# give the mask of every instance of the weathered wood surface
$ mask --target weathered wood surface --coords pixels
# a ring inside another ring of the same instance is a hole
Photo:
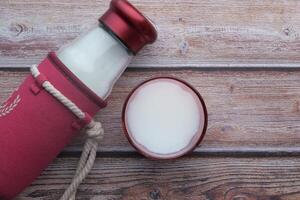
[[[131,0],[134,4],[153,19],[159,29],[159,39],[154,45],[147,47],[131,65],[137,67],[264,67],[300,67],[300,19],[300,1],[296,0],[277,1],[269,0],[242,1],[236,0],[209,0],[205,1],[179,0],[173,1],[147,0]],[[109,1],[99,0],[76,1],[70,0],[41,0],[37,1],[31,0],[0,0],[0,67],[27,67],[40,61],[49,50],[56,50],[65,43],[69,42],[91,26],[108,7]]]
[[[77,200],[89,199],[110,200],[122,199],[127,200],[300,200],[300,162],[299,158],[262,158],[258,159],[252,158],[187,158],[164,162],[146,160],[141,158],[98,158],[92,171],[86,180],[80,187]],[[62,158],[55,161],[25,192],[21,194],[18,200],[49,200],[58,199],[71,180],[78,159],[70,158]]]
[[[106,131],[106,137],[101,143],[100,152],[131,152],[132,149],[125,138],[122,131],[121,124],[121,110],[126,97],[131,90],[139,83],[151,77],[168,75],[178,77],[186,80],[196,87],[203,96],[207,105],[209,116],[209,121],[207,134],[201,147],[197,151],[201,153],[248,153],[252,154],[259,153],[300,153],[300,71],[218,71],[190,70],[130,70],[125,73],[117,83],[110,98],[108,107],[102,110],[97,116],[97,120],[101,121]],[[1,90],[0,99],[2,101],[15,89],[28,72],[12,71],[2,71],[0,74],[0,86]],[[64,152],[80,152],[84,141],[84,137],[78,137]]]
[[[106,131],[106,137],[101,143],[95,167],[84,184],[79,187],[78,199],[91,199],[110,200],[114,199],[139,200],[194,200],[300,200],[300,160],[300,69],[300,0],[260,0],[250,1],[228,0],[189,1],[130,0],[156,23],[159,31],[159,38],[156,43],[145,48],[129,67],[136,67],[128,70],[117,83],[110,98],[108,107],[100,112],[96,118],[102,122]],[[209,124],[207,134],[201,146],[192,156],[172,161],[150,161],[137,156],[122,134],[120,115],[123,103],[130,90],[147,78],[164,75],[175,76],[186,80],[195,86],[204,97],[209,111]],[[109,1],[99,0],[74,1],[69,0],[0,0],[0,69],[0,83],[0,102],[4,101],[29,73],[22,69],[39,62],[50,50],[54,50],[71,41],[94,24],[99,16],[107,9]],[[48,199],[58,199],[71,180],[84,140],[84,135],[80,135],[64,151],[61,156],[17,199],[21,200]],[[235,71],[230,67],[239,67]],[[181,69],[170,69],[177,66]]]

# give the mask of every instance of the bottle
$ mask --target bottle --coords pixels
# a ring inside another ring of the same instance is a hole
[[[151,21],[147,19],[134,8],[128,2],[124,1],[112,0],[111,9],[102,16],[99,21],[100,23],[90,31],[70,44],[61,48],[58,52],[57,56],[78,78],[99,96],[104,99],[108,96],[114,84],[130,62],[135,54],[146,44],[154,42],[156,38],[156,31]]]
[[[157,37],[157,33],[153,24],[133,6],[127,0],[112,0],[109,10],[99,19],[99,24],[70,44],[63,47],[56,53],[52,52],[37,66],[40,74],[37,78],[29,75],[19,87],[0,108],[0,200],[12,199],[31,183],[45,169],[80,130],[86,126],[86,121],[78,119],[75,115],[44,89],[41,85],[48,80],[52,85],[73,102],[88,116],[92,118],[100,109],[106,106],[106,99],[110,93],[113,86],[132,59],[144,46],[155,41]]]

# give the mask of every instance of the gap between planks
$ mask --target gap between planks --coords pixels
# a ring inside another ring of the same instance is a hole
[[[294,147],[296,148],[245,148],[241,149],[235,148],[237,149],[231,148],[233,149],[227,148],[223,149],[209,148],[204,148],[198,147],[195,151],[183,157],[203,157],[201,158],[210,157],[223,157],[242,158],[246,158],[255,157],[259,158],[274,157],[300,157],[300,148]],[[97,152],[97,158],[129,158],[144,157],[135,151],[130,148],[126,150],[110,150],[112,151],[106,150]],[[59,158],[65,158],[72,157],[76,158],[81,156],[82,151],[78,149],[71,150],[67,149],[58,155]]]
[[[155,72],[164,71],[189,71],[189,70],[206,72],[215,71],[239,71],[243,72],[252,71],[288,71],[286,72],[300,71],[300,63],[298,64],[286,64],[288,65],[283,64],[279,64],[269,65],[266,67],[268,65],[263,64],[262,65],[258,64],[250,65],[244,64],[246,65],[230,65],[216,64],[207,65],[200,67],[192,65],[187,65],[169,66],[171,65],[165,66],[150,66],[140,67],[132,65],[127,67],[126,72],[139,72],[146,71],[144,72],[151,71]],[[8,72],[28,72],[30,71],[30,67],[0,67],[0,73],[1,71]]]

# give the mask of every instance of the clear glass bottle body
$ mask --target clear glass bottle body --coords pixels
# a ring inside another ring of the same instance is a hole
[[[62,47],[57,53],[58,58],[64,63],[66,67],[76,75],[81,81],[101,98],[106,99],[110,93],[114,84],[124,71],[132,59],[134,54],[128,50],[116,37],[101,24],[93,28],[88,32],[67,45]]]

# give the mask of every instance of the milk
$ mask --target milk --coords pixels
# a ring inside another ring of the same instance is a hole
[[[165,155],[170,154],[174,154],[189,147],[195,139],[199,139],[203,127],[204,117],[203,108],[198,96],[191,89],[181,82],[175,80],[162,78],[148,82],[140,87],[133,93],[128,102],[125,113],[126,124],[129,134],[133,141],[135,143],[151,153]]]
[[[99,96],[104,99],[109,95],[113,86],[125,69],[133,57],[132,53],[128,51],[126,47],[106,30],[100,25],[89,31],[89,32],[68,45],[59,50],[57,54],[58,58],[87,86]]]

